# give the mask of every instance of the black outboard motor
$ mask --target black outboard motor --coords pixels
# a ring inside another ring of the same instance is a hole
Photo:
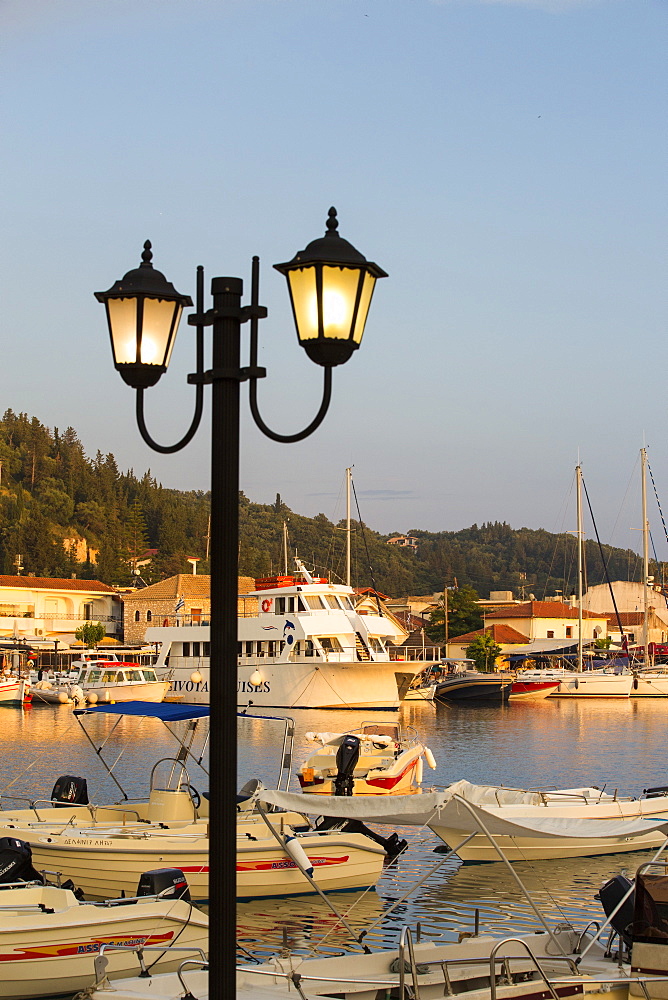
[[[358,820],[320,816],[315,823],[315,830],[320,831],[338,829],[343,832],[358,833],[365,835],[382,847],[389,859],[395,859],[408,845],[406,839],[400,839],[395,832],[386,838],[377,833]]]
[[[337,751],[336,762],[338,772],[334,782],[334,795],[339,796],[351,796],[353,792],[353,773],[359,758],[360,750],[360,741],[358,737],[351,735],[345,735]]]
[[[29,843],[10,837],[1,837],[0,842],[0,883],[6,884],[14,882],[43,881],[41,874],[35,870],[32,864],[32,851]]]
[[[136,896],[151,896],[161,894],[162,899],[183,899],[187,902],[191,901],[188,884],[183,872],[177,868],[163,868],[149,871],[142,874],[139,881]]]
[[[634,883],[626,875],[619,874],[611,879],[602,886],[597,895],[607,916],[611,913],[627,893]],[[634,916],[635,892],[632,892],[610,923],[628,949],[631,947]]]
[[[57,779],[51,794],[51,800],[55,802],[56,807],[60,806],[80,804],[86,806],[89,802],[87,790],[87,783],[86,779],[80,777],[68,775],[63,775]]]

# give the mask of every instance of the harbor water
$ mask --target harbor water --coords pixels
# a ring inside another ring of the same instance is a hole
[[[647,787],[668,784],[666,742],[668,699],[583,701],[550,699],[542,702],[450,707],[417,702],[405,703],[398,715],[403,727],[412,726],[437,759],[436,771],[425,770],[423,787],[444,786],[457,779],[525,788],[593,785],[635,796]],[[363,892],[334,894],[330,901],[357,931],[369,928],[366,943],[373,948],[395,944],[402,925],[420,921],[423,936],[451,940],[473,929],[477,910],[480,930],[497,936],[537,928],[537,918],[503,863],[464,865],[435,851],[441,842],[428,830],[407,829],[398,831],[410,841],[407,851],[395,862],[387,865],[377,886]],[[25,710],[3,708],[0,712],[0,786],[4,807],[20,804],[7,796],[49,797],[55,779],[63,773],[87,777],[91,802],[117,800],[120,792],[105,772],[68,706],[43,706]],[[302,951],[336,951],[353,946],[330,905],[316,896],[303,896],[238,904],[238,940],[248,952],[261,958],[286,947]],[[631,873],[648,855],[640,853],[514,865],[532,897],[550,922],[601,920],[602,912],[594,896],[603,881],[622,870]],[[159,721],[124,718],[113,731],[114,717],[87,717],[91,735],[109,734],[105,759],[117,762],[116,771],[128,796],[145,796],[154,761],[175,753],[176,744]],[[239,785],[252,776],[275,787],[283,738],[283,722],[249,717],[238,718]],[[371,717],[369,713],[309,710],[294,713],[296,728],[291,790],[298,790],[295,772],[315,746],[305,738],[306,731],[342,732]],[[206,791],[207,776],[192,765],[191,783]],[[421,878],[424,884],[389,914],[389,908]],[[373,713],[373,722],[384,720],[386,713]],[[273,709],[271,714],[280,718],[291,713]]]

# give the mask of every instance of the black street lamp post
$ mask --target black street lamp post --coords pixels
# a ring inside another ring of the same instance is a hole
[[[195,411],[191,426],[181,440],[172,446],[158,445],[151,437],[144,422],[144,390],[155,384],[167,369],[183,307],[193,305],[190,297],[181,295],[152,265],[151,243],[145,242],[141,265],[96,297],[106,308],[115,366],[126,383],[136,389],[136,415],[141,436],[153,450],[170,454],[183,448],[196,433],[202,416],[204,384],[212,385],[211,490],[210,560],[211,564],[210,704],[211,745],[210,750],[210,1000],[229,1000],[235,993],[236,929],[236,761],[238,530],[240,382],[249,381],[249,403],[255,423],[272,440],[287,443],[303,440],[321,424],[330,403],[332,367],[346,362],[360,344],[376,279],[387,274],[339,236],[335,208],[329,210],[326,236],[313,241],[288,263],[274,266],[287,277],[298,338],[312,360],[324,368],[323,400],[314,419],[303,431],[288,436],[273,432],[262,420],[257,406],[257,380],[267,374],[257,363],[257,320],[266,316],[266,309],[258,305],[259,259],[253,258],[250,306],[241,306],[242,279],[217,277],[212,280],[212,308],[204,311],[203,268],[197,270],[196,312],[187,319],[196,329],[196,370],[187,380],[196,387]],[[241,368],[241,324],[250,320],[250,365]],[[212,368],[204,371],[204,326],[212,326]]]

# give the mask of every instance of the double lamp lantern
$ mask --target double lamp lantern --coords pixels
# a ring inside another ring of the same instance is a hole
[[[189,429],[178,443],[166,446],[154,442],[144,422],[144,390],[156,384],[169,365],[182,310],[193,305],[191,297],[180,294],[152,264],[151,242],[145,242],[141,265],[95,298],[105,304],[115,366],[126,383],[136,390],[136,417],[141,436],[152,449],[165,454],[179,451],[193,438],[202,418],[204,385],[211,384],[211,495],[210,546],[211,575],[210,676],[210,741],[209,1000],[230,1000],[235,990],[236,926],[236,794],[237,631],[240,383],[248,380],[251,415],[261,431],[274,441],[289,443],[304,440],[321,424],[330,403],[332,368],[346,362],[361,343],[376,280],[387,274],[339,236],[335,208],[329,209],[326,235],[311,242],[289,262],[274,265],[287,279],[298,339],[312,361],[324,368],[324,389],[320,408],[308,427],[294,434],[279,434],[268,427],[259,414],[256,383],[267,374],[258,364],[258,322],[268,311],[258,304],[259,260],[253,257],[250,305],[241,306],[243,283],[238,277],[212,278],[212,308],[204,309],[204,269],[198,267],[195,311],[187,321],[196,328],[196,371],[187,378],[196,388],[195,412]],[[249,366],[241,366],[241,324],[250,321]],[[204,368],[204,329],[212,326],[211,369]]]
[[[299,342],[313,362],[327,368],[345,363],[361,343],[376,280],[387,275],[378,265],[369,261],[338,233],[336,210],[331,208],[328,214],[326,235],[311,242],[290,261],[273,266],[287,278],[293,314]],[[194,304],[189,296],[180,294],[161,272],[153,268],[151,244],[146,241],[140,266],[128,272],[107,291],[95,293],[97,300],[105,304],[115,366],[126,383],[136,389],[144,389],[156,384],[169,365],[182,310]]]

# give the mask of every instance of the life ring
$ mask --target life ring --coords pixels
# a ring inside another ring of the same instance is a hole
[[[270,599],[263,599],[261,607],[263,612],[270,612],[272,603]]]

